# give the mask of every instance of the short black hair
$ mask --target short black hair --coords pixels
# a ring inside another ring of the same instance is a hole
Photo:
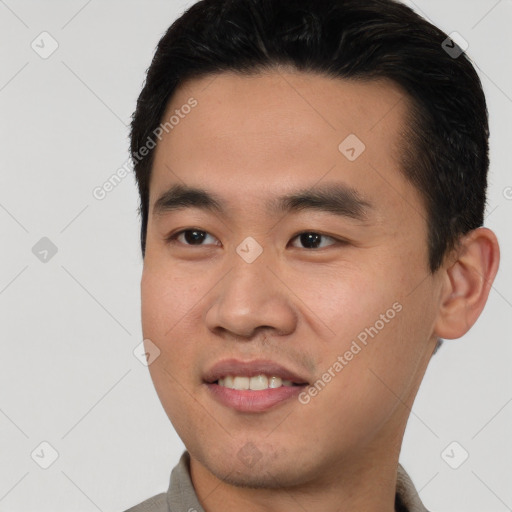
[[[149,146],[175,90],[187,80],[230,71],[246,75],[283,66],[342,79],[367,81],[389,79],[401,87],[409,101],[408,117],[400,143],[400,171],[419,191],[424,201],[428,224],[428,259],[432,274],[440,267],[446,254],[455,247],[461,236],[483,225],[486,202],[489,140],[488,114],[485,97],[479,77],[469,58],[446,34],[405,5],[392,0],[200,0],[173,23],[159,42],[132,118],[130,147],[140,196],[141,234],[142,256],[145,252],[149,202],[149,187],[155,144]],[[142,159],[138,151],[144,146],[151,148]]]

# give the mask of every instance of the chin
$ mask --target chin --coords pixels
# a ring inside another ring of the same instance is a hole
[[[277,489],[289,486],[287,482],[277,481],[275,477],[268,473],[261,473],[257,474],[253,473],[252,474],[232,472],[224,478],[224,482],[232,486],[253,489]],[[216,475],[218,479],[220,476]]]
[[[287,454],[277,455],[275,447],[257,447],[251,443],[246,443],[243,448],[232,453],[228,449],[217,454],[211,452],[202,457],[197,458],[206,469],[218,479],[232,486],[256,489],[270,489],[291,488],[303,485],[310,480],[309,476],[304,463],[299,455]]]

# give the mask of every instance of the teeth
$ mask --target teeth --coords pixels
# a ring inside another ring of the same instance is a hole
[[[241,390],[261,390],[278,388],[282,386],[291,386],[294,384],[289,380],[284,380],[276,376],[267,376],[262,374],[257,376],[250,377],[240,376],[227,376],[218,380],[218,385],[232,389]]]
[[[237,376],[235,376],[233,382],[233,388],[239,390],[248,390],[250,386],[250,381],[249,377]]]
[[[278,377],[272,376],[274,377],[270,377],[270,378],[268,381],[269,388],[277,388],[282,386],[282,379],[279,377]]]
[[[259,375],[257,376],[251,377],[249,383],[249,388],[252,390],[263,390],[268,388],[268,378],[264,375]]]

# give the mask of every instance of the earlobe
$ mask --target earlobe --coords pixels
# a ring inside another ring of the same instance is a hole
[[[463,237],[456,251],[455,257],[442,269],[444,281],[440,299],[439,314],[435,326],[435,332],[438,337],[446,339],[455,339],[464,335],[474,324],[480,315],[486,303],[493,282],[498,271],[500,256],[499,245],[495,234],[489,228],[479,228],[472,231]]]

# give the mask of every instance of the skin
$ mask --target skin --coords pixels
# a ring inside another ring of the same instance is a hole
[[[227,73],[191,80],[178,89],[167,108],[166,119],[194,96],[199,105],[157,144],[150,186],[150,212],[141,288],[143,333],[162,353],[148,368],[163,407],[190,454],[192,482],[206,512],[312,510],[393,512],[398,458],[408,415],[438,338],[460,338],[474,324],[484,306],[499,263],[499,250],[495,234],[482,227],[463,237],[457,250],[448,255],[441,269],[432,275],[428,267],[427,222],[421,195],[399,172],[398,138],[403,131],[409,101],[397,86],[387,81],[356,83],[317,75],[278,69],[248,77]],[[240,413],[216,402],[203,383],[204,372],[220,359],[271,359],[302,374],[313,384],[349,349],[353,340],[398,301],[402,309],[307,405],[293,399],[262,413]],[[309,209],[277,216],[266,208],[266,201],[301,188],[340,183],[354,188],[372,207],[363,221]],[[219,196],[227,205],[223,215],[192,207],[153,216],[153,206],[160,195],[176,183],[201,187]],[[353,163],[338,150],[339,144],[353,132],[367,147]],[[246,263],[235,250],[250,235],[264,250],[253,263]],[[201,245],[188,244],[183,235],[170,244],[165,237],[185,229],[199,229],[209,234]],[[313,232],[325,235],[318,250],[302,245],[298,233]],[[256,462],[249,465],[241,454],[257,453]]]

